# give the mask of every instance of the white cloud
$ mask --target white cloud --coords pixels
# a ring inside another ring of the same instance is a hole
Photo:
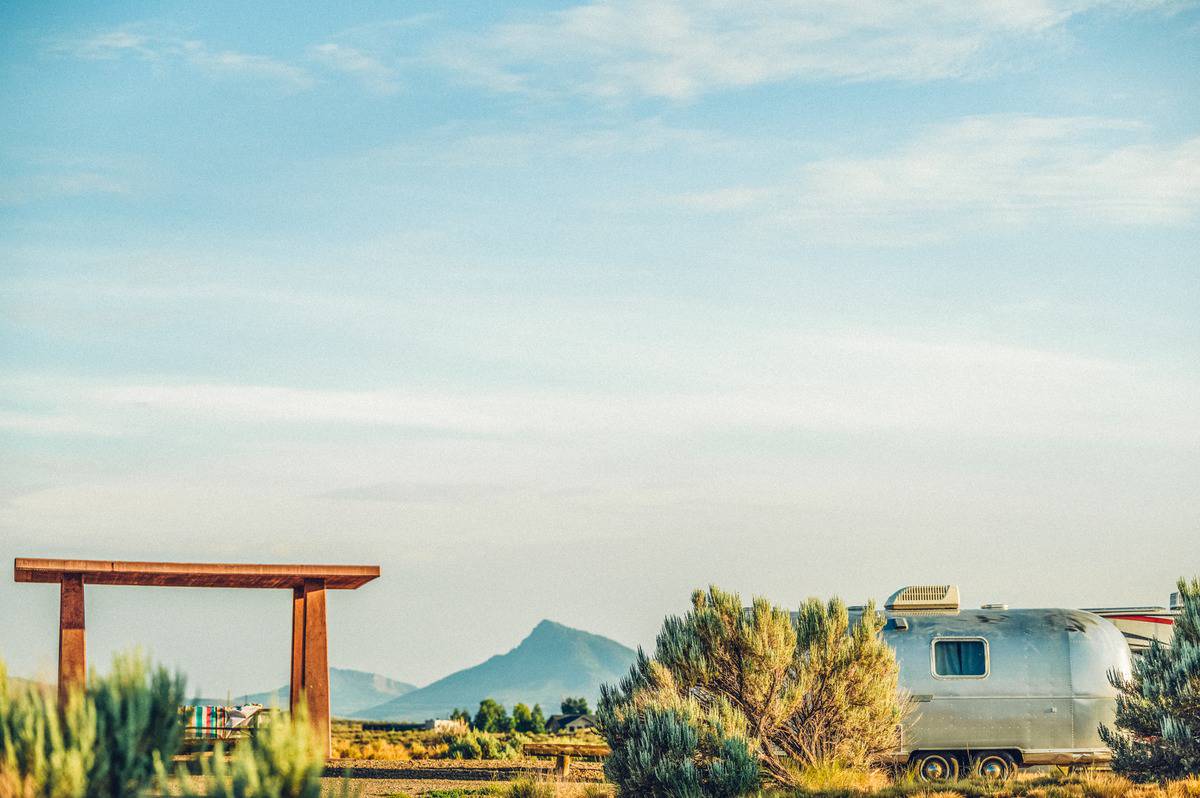
[[[203,41],[143,30],[140,26],[127,26],[118,29],[102,31],[85,38],[57,42],[53,50],[87,60],[114,60],[129,56],[149,61],[183,63],[214,76],[255,79],[273,84],[286,91],[301,91],[312,87],[315,81],[305,69],[265,55],[218,49]]]
[[[61,44],[57,49],[70,52],[80,58],[99,60],[111,60],[130,54],[152,60],[157,59],[162,49],[152,37],[124,29],[120,29],[98,33],[85,39]]]
[[[955,211],[979,214],[993,220],[1027,220],[1043,213],[1063,214],[1124,224],[1170,224],[1190,221],[1200,205],[1200,137],[1173,144],[1124,140],[1138,126],[1118,120],[1001,115],[970,118],[933,130],[904,148],[880,157],[832,159],[813,163],[804,169],[799,201],[803,212],[824,216],[832,211],[846,217],[919,216]]]
[[[764,331],[733,336],[703,336],[687,344],[666,340],[657,345],[610,343],[612,359],[636,360],[679,386],[667,393],[641,389],[577,392],[531,389],[509,391],[479,388],[336,390],[284,386],[200,383],[95,385],[27,380],[11,390],[59,415],[81,419],[89,425],[146,434],[156,430],[242,426],[252,435],[279,424],[348,431],[369,428],[421,431],[446,438],[497,438],[532,445],[539,441],[570,441],[581,447],[635,446],[652,439],[690,439],[739,431],[781,432],[791,430],[841,434],[883,433],[961,439],[1118,441],[1193,446],[1200,442],[1194,402],[1200,388],[1193,375],[1164,374],[1122,362],[992,343],[924,341],[862,332],[815,334]]]
[[[68,415],[52,412],[46,413],[0,410],[0,429],[9,432],[41,436],[114,435],[114,430],[72,415]]]
[[[712,153],[731,150],[735,145],[733,140],[713,131],[672,125],[655,116],[622,125],[592,126],[556,123],[512,131],[483,130],[477,131],[450,126],[437,129],[421,140],[371,150],[333,161],[337,165],[364,171],[366,180],[376,180],[393,169],[414,164],[427,164],[433,161],[457,167],[525,166],[555,158],[579,160],[637,156],[666,152]]]
[[[46,199],[81,196],[98,194],[121,195],[128,194],[131,188],[125,181],[113,175],[91,170],[73,170],[47,174],[34,174],[0,180],[0,205],[19,205]]]
[[[706,191],[685,193],[668,197],[668,200],[683,207],[701,211],[718,212],[737,211],[755,206],[768,199],[775,193],[773,189],[749,187],[730,187]]]
[[[907,144],[875,157],[833,157],[803,164],[792,181],[765,186],[733,186],[669,198],[678,204],[709,211],[753,209],[778,223],[807,230],[818,228],[827,236],[856,238],[866,233],[901,241],[953,235],[953,231],[991,226],[1020,226],[1042,221],[1131,225],[1180,225],[1192,223],[1200,210],[1200,137],[1172,143],[1154,140],[1143,126],[1126,120],[1010,115],[970,117],[928,130]]]
[[[182,51],[186,60],[195,67],[214,75],[251,78],[273,83],[286,90],[299,91],[311,88],[315,83],[307,71],[302,68],[265,56],[226,50],[213,50],[204,42],[190,40],[182,43]]]
[[[1099,8],[1138,10],[1161,5],[1151,0],[1021,0],[969,3],[941,0],[899,3],[888,0],[741,0],[596,0],[522,21],[498,25],[479,40],[460,40],[440,52],[441,61],[495,90],[574,90],[607,97],[636,95],[686,99],[709,91],[787,80],[922,80],[971,78],[1005,68],[1021,47],[1051,44],[1069,18]]]
[[[337,43],[324,43],[310,48],[310,56],[327,67],[355,78],[371,93],[384,96],[396,93],[401,88],[394,71],[376,58],[358,49]]]

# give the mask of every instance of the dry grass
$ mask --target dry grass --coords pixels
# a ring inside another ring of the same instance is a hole
[[[768,792],[759,798],[861,798],[869,795],[878,798],[1200,798],[1200,777],[1160,784],[1136,784],[1115,774],[1104,772],[1087,772],[1075,775],[1025,773],[1006,781],[968,779],[937,785],[920,783],[908,775],[896,779],[860,777],[856,783],[854,776],[836,768],[819,768],[805,775],[806,781],[802,789],[784,792]]]
[[[464,732],[408,730],[403,731],[363,730],[360,723],[349,721],[335,721],[332,728],[332,742],[333,758],[342,759],[389,761],[434,760],[449,758],[450,740]],[[501,748],[508,747],[519,752],[525,742],[542,742],[599,744],[605,741],[593,732],[574,735],[536,735],[517,733],[487,733],[498,741]]]
[[[486,796],[496,798],[614,798],[614,789],[608,785],[582,784],[550,778],[520,778],[506,785],[490,785],[455,788],[425,792],[420,798],[482,798]],[[417,798],[409,793],[393,793],[387,798]]]

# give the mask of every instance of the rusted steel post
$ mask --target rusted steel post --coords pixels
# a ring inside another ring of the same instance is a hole
[[[292,609],[291,664],[289,690],[289,711],[295,713],[303,695],[304,677],[305,595],[303,587],[293,588]]]
[[[303,586],[305,609],[304,649],[304,693],[310,720],[319,737],[323,740],[327,758],[331,753],[329,683],[329,673],[327,655],[327,631],[325,581],[318,579],[307,579]]]
[[[85,688],[86,683],[85,617],[84,606],[84,586],[81,574],[63,574],[60,584],[60,615],[58,681],[59,706],[65,706],[72,690]]]

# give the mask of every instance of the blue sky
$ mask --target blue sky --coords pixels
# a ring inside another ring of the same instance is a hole
[[[384,566],[380,582],[333,600],[332,662],[422,683],[509,647],[544,616],[633,643],[650,641],[661,619],[709,581],[792,605],[808,595],[883,596],[904,583],[958,581],[967,600],[1067,606],[1163,602],[1176,575],[1200,572],[1196,544],[1200,466],[1200,102],[1200,10],[1192,3],[1014,0],[989,3],[596,1],[588,3],[357,3],[303,12],[285,4],[9,3],[0,13],[0,535],[4,554],[137,559],[372,562]],[[265,688],[286,678],[287,606],[284,596],[95,588],[88,593],[92,661],[135,643],[180,666],[207,692]],[[5,582],[1,595],[0,652],[18,674],[54,673],[54,590]],[[251,654],[196,660],[199,640]]]

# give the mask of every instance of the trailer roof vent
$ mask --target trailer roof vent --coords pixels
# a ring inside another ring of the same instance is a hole
[[[885,603],[886,609],[898,612],[947,611],[957,611],[960,606],[959,591],[957,585],[917,585],[902,588],[893,594]]]
[[[1169,607],[1173,610],[1183,609],[1183,603],[1181,595],[1179,592],[1172,592],[1170,596]]]

